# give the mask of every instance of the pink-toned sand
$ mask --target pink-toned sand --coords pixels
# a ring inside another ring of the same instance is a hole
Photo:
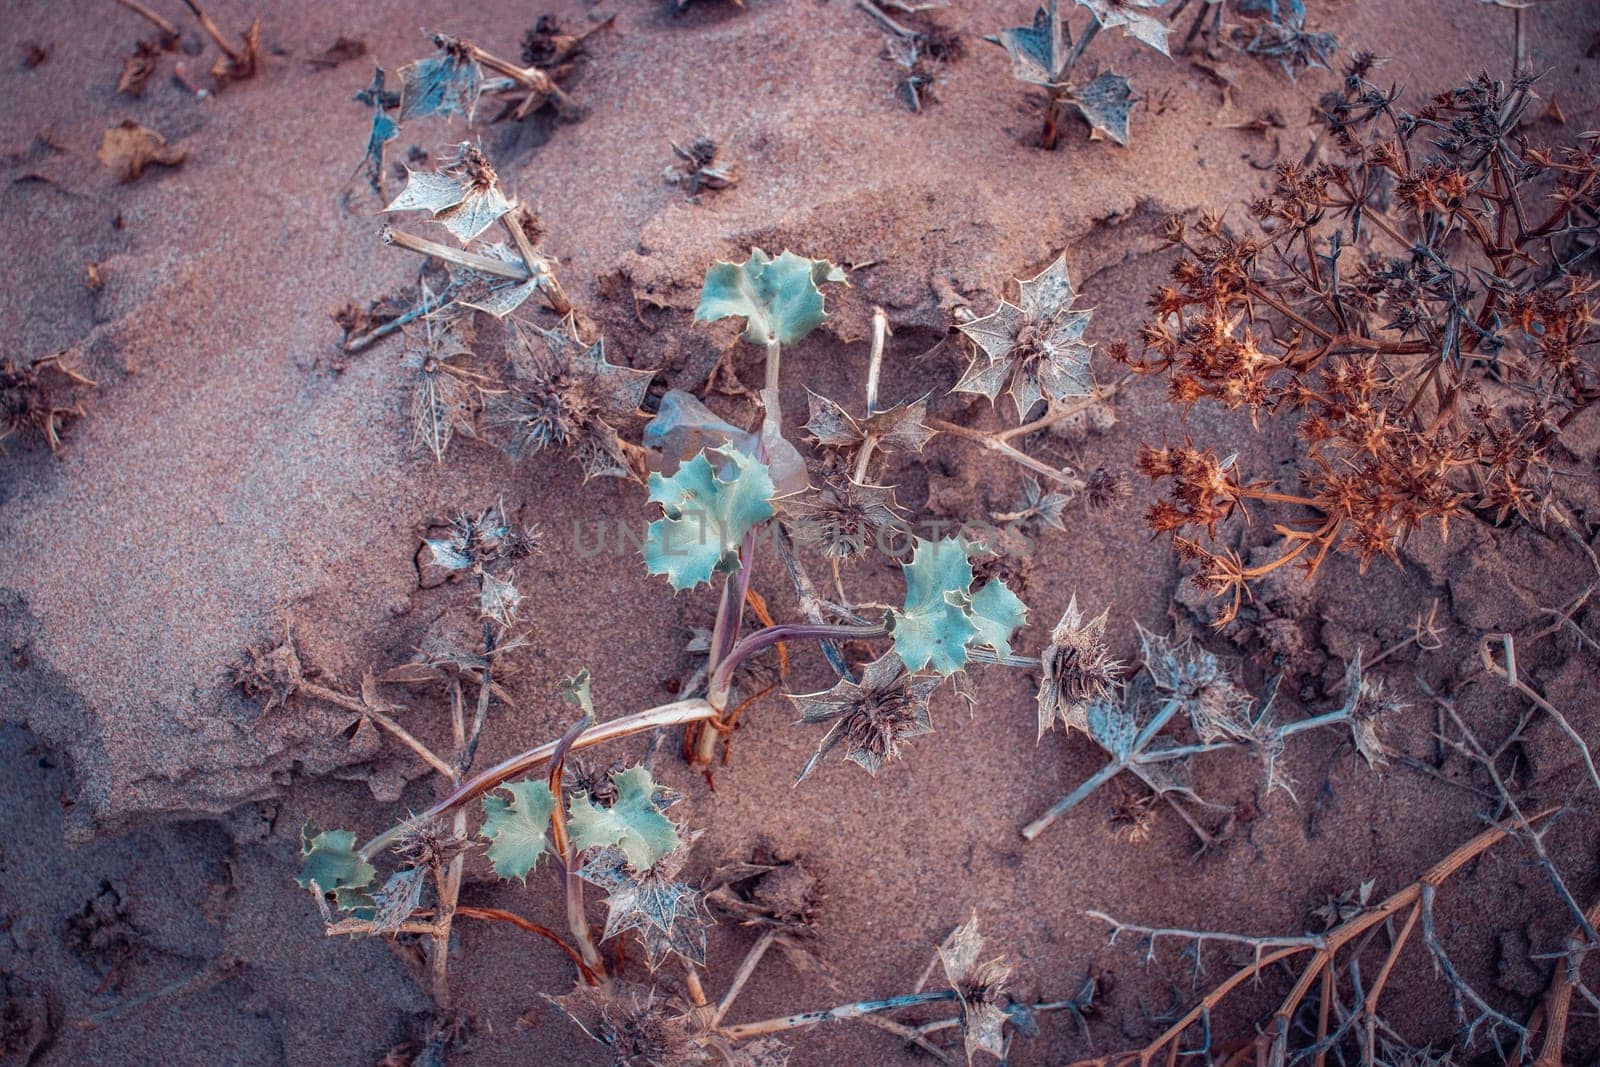
[[[897,98],[879,27],[851,3],[753,0],[745,11],[707,0],[677,18],[655,4],[214,3],[210,12],[231,31],[260,14],[267,61],[260,76],[199,100],[174,81],[170,55],[140,100],[114,93],[123,58],[150,27],[114,2],[16,0],[0,22],[0,213],[7,234],[0,342],[23,357],[64,349],[99,383],[58,457],[27,443],[0,466],[0,680],[6,807],[0,831],[0,971],[20,1063],[366,1064],[425,1030],[429,1007],[401,950],[323,938],[313,902],[291,884],[304,818],[372,833],[433,798],[433,784],[391,743],[343,736],[348,715],[301,700],[263,715],[228,688],[224,666],[292,618],[306,663],[343,684],[403,659],[462,593],[417,590],[411,557],[429,520],[496,501],[546,532],[545,552],[524,569],[531,645],[482,742],[483,766],[560,732],[556,679],[587,665],[603,716],[661,703],[692,667],[682,648],[715,609],[706,591],[674,596],[630,555],[572,558],[573,524],[644,520],[643,490],[552,460],[520,464],[464,441],[441,467],[411,454],[399,340],[342,358],[330,308],[375,299],[415,281],[416,259],[378,242],[380,201],[355,177],[368,114],[350,99],[377,60],[391,70],[426,51],[422,28],[454,32],[514,58],[521,33],[547,10],[574,26],[615,12],[570,87],[588,117],[481,131],[509,190],[538,207],[569,294],[606,332],[609,356],[695,390],[732,334],[690,322],[705,265],[758,244],[858,265],[827,326],[785,355],[784,409],[799,423],[807,387],[853,404],[862,388],[870,307],[884,305],[895,328],[883,380],[886,399],[933,392],[939,417],[998,426],[986,404],[944,395],[966,363],[945,335],[951,298],[979,307],[1065,250],[1102,343],[1131,336],[1169,261],[1156,236],[1163,215],[1240,203],[1264,188],[1266,162],[1305,151],[1308,107],[1337,77],[1225,60],[1238,84],[1227,101],[1207,75],[1107,33],[1097,55],[1144,94],[1126,150],[1070,132],[1060,152],[1038,151],[1034,105],[983,35],[1028,19],[1027,2],[960,2],[936,15],[967,41],[920,116]],[[1097,766],[1083,740],[1036,739],[1031,677],[987,672],[971,712],[946,690],[935,703],[937,730],[876,778],[830,763],[799,791],[789,785],[817,739],[774,700],[751,710],[712,791],[664,745],[654,769],[686,796],[678,811],[702,831],[691,875],[765,844],[805,858],[828,892],[818,933],[834,985],[772,957],[739,1000],[741,1020],[908,991],[939,939],[974,910],[1030,995],[1067,997],[1093,972],[1111,979],[1085,1034],[1058,1014],[1013,1062],[1049,1065],[1148,1036],[1196,991],[1175,952],[1144,969],[1135,945],[1108,946],[1088,907],[1155,924],[1296,933],[1323,899],[1369,878],[1389,894],[1481,827],[1482,798],[1401,766],[1371,775],[1330,735],[1296,745],[1286,761],[1298,798],[1263,793],[1249,760],[1221,758],[1199,768],[1197,785],[1248,814],[1227,848],[1195,860],[1188,831],[1169,815],[1143,844],[1119,843],[1097,801],[1025,848],[1016,830]],[[1476,526],[1416,539],[1401,570],[1333,560],[1311,585],[1281,592],[1308,639],[1288,701],[1326,707],[1348,657],[1394,643],[1435,596],[1451,626],[1441,650],[1392,656],[1383,676],[1413,704],[1393,743],[1429,760],[1434,714],[1417,683],[1448,687],[1490,737],[1507,732],[1523,707],[1476,664],[1479,633],[1532,633],[1588,583],[1580,555],[1549,535]],[[1203,617],[1179,602],[1175,560],[1138,523],[1151,489],[1139,480],[1125,510],[1071,516],[1031,544],[1022,593],[1033,612],[1019,647],[1038,649],[1070,594],[1109,613],[1116,651],[1135,653],[1134,626],[1203,630]],[[601,1051],[538,999],[572,979],[563,957],[512,930],[466,926],[452,972],[477,1036],[452,1064],[603,1063]],[[1514,1016],[1529,1012],[1569,923],[1525,853],[1507,845],[1452,882],[1439,904],[1465,972]],[[1410,98],[1510,64],[1511,13],[1481,2],[1313,2],[1313,18],[1352,49],[1376,50]],[[1136,441],[1182,435],[1241,443],[1243,463],[1265,471],[1290,453],[1287,433],[1245,434],[1242,422],[1201,411],[1181,426],[1155,383],[1122,391],[1109,432],[1051,443],[1055,458],[1127,470]],[[1567,119],[1532,132],[1562,138],[1596,126],[1599,8],[1557,0],[1530,15],[1530,56]],[[892,473],[903,502],[977,516],[1015,506],[1020,472],[944,438]],[[1594,656],[1549,639],[1531,646],[1522,670],[1588,736],[1600,730]],[[93,156],[102,130],[131,117],[189,152],[184,164],[122,185]],[[714,134],[742,173],[738,186],[691,203],[663,179],[672,141]],[[793,1064],[917,1062],[892,1035],[856,1023],[798,1034]],[[1448,993],[1416,958],[1396,976],[1391,1014],[1419,1041],[1454,1032]],[[1527,745],[1537,799],[1558,800],[1576,785],[1570,749],[1541,721]],[[562,924],[550,890],[495,884],[478,858],[463,899]],[[1549,841],[1586,903],[1596,889],[1592,818],[1575,813]],[[1595,516],[1593,419],[1573,428],[1573,510]],[[710,934],[713,996],[754,938],[725,923]],[[462,128],[426,120],[406,127],[389,158],[458,141]],[[893,599],[897,569],[875,559],[847,576],[860,600]],[[405,721],[425,741],[449,736],[445,710],[417,695]],[[321,71],[306,63],[342,35],[365,42],[371,56]],[[796,611],[781,570],[769,559],[755,577],[780,617]],[[828,684],[820,657],[799,650],[791,690]],[[1235,127],[1271,109],[1287,124],[1266,137]],[[719,411],[748,423],[749,402],[720,397]],[[754,385],[759,357],[747,349],[735,368]],[[214,56],[178,54],[198,78]],[[1251,660],[1245,676],[1258,686],[1273,664]],[[1243,1014],[1221,1024],[1232,1039],[1248,1034]],[[20,59],[33,42],[49,52],[36,68]]]

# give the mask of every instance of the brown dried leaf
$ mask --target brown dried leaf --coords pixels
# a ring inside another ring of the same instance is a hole
[[[187,158],[187,150],[170,148],[163,136],[129,119],[105,130],[96,156],[102,164],[116,173],[123,182],[135,181],[149,165],[178,166]]]

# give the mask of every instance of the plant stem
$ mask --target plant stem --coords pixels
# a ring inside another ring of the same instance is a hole
[[[217,25],[195,0],[182,0],[200,22],[206,32],[230,60],[237,62],[240,58],[240,54],[228,41]]]
[[[566,732],[558,742],[551,759],[547,783],[555,802],[551,812],[551,830],[556,852],[561,859],[565,902],[569,931],[577,943],[587,969],[595,975],[605,976],[605,966],[594,943],[584,909],[582,880],[578,876],[577,856],[567,831],[565,813],[563,809],[563,780],[565,759],[574,742],[594,721],[592,714],[587,714]]]
[[[1113,777],[1139,760],[1143,750],[1177,713],[1182,704],[1177,699],[1169,699],[1139,733],[1128,749],[1128,755],[1105,764],[1092,776],[1050,808],[1046,813],[1023,828],[1022,835],[1030,841],[1036,838],[1052,823],[1071,810]]]
[[[1022,466],[1054,481],[1076,492],[1084,490],[1084,482],[1074,474],[1054,468],[1020,451],[991,433],[962,426],[944,420],[932,419],[927,424],[930,428],[974,441],[989,450],[1003,455]]]
[[[386,226],[381,236],[383,241],[423,255],[429,256],[485,274],[525,283],[533,277],[525,264],[522,268],[506,261],[455,248]]]
[[[142,3],[137,0],[116,0],[120,5],[141,16],[157,27],[168,40],[175,41],[182,35],[175,25]]]
[[[720,1023],[768,950],[778,937],[778,929],[767,929],[751,948],[737,970],[728,989],[718,1004],[709,1024],[713,1029]]]
[[[731,688],[734,671],[743,660],[781,641],[836,638],[842,640],[857,640],[887,636],[890,631],[886,621],[867,625],[790,623],[765,628],[753,633],[736,644],[712,674],[708,688],[707,701],[720,712],[725,708]]]
[[[453,298],[446,292],[440,292],[425,299],[401,315],[377,326],[365,334],[347,340],[341,347],[343,352],[351,354],[362,351],[384,337],[448,304]]]
[[[861,1001],[824,1010],[808,1012],[722,1028],[721,1032],[731,1040],[740,1041],[759,1036],[840,1020],[922,1004],[950,1002],[959,999],[955,990],[939,990],[899,996],[885,999]]]
[[[361,851],[363,857],[369,859],[406,833],[411,826],[440,818],[510,779],[538,768],[553,757],[559,742],[551,741],[513,756],[461,783],[450,794],[419,814],[389,829],[364,845]],[[636,734],[670,726],[688,724],[714,718],[718,712],[706,700],[695,698],[658,706],[630,715],[594,724],[572,741],[569,750],[576,751]]]

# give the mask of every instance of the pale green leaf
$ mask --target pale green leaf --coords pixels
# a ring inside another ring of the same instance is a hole
[[[741,542],[751,529],[772,516],[775,486],[764,464],[732,448],[709,451],[704,450],[669,478],[652,472],[649,482],[649,501],[661,504],[666,515],[648,526],[645,552],[648,574],[666,574],[674,589],[682,590],[710,580],[716,572],[736,569]],[[708,456],[715,457],[727,476],[719,476]]]
[[[367,890],[376,875],[376,869],[355,850],[355,833],[347,830],[318,831],[309,821],[302,830],[302,866],[296,881],[303,888],[322,894],[333,893],[340,908],[372,907],[373,901]]]
[[[1003,581],[996,579],[985,584],[971,599],[969,615],[978,632],[973,643],[990,647],[1001,657],[1008,656],[1011,652],[1009,641],[1013,632],[1024,624],[1027,610],[1025,605]]]
[[[579,670],[575,675],[561,680],[560,685],[562,697],[566,702],[580,708],[591,717],[595,714],[591,691],[591,675],[587,668]]]
[[[745,341],[762,346],[774,341],[784,344],[797,342],[825,320],[824,300],[819,285],[828,282],[848,284],[843,270],[828,261],[807,259],[786,250],[773,260],[761,248],[753,248],[745,263],[717,262],[708,270],[695,317],[697,321],[713,321],[728,317],[746,318]]]
[[[501,785],[500,790],[510,795],[509,801],[496,793],[484,797],[483,804],[486,818],[480,833],[491,842],[487,855],[497,876],[504,879],[517,878],[524,880],[546,849],[546,832],[556,803],[547,782],[539,778]]]
[[[618,797],[609,808],[595,804],[586,794],[580,793],[573,797],[569,806],[568,827],[575,847],[580,850],[619,846],[634,871],[645,871],[679,846],[679,837],[675,825],[663,813],[657,801],[658,787],[645,767],[633,767],[611,776]]]
[[[907,670],[916,671],[928,666],[945,675],[962,669],[967,659],[967,643],[979,633],[963,605],[974,574],[969,561],[970,546],[964,539],[957,537],[932,542],[917,538],[912,562],[904,565],[907,589],[904,612],[893,612],[893,635],[895,648]]]

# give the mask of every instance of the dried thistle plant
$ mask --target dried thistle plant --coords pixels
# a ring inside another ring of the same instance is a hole
[[[83,417],[82,403],[74,395],[79,389],[96,386],[95,382],[69,366],[63,353],[51,355],[23,362],[8,358],[0,361],[0,455],[8,439],[25,434],[38,434],[54,453],[61,447],[61,432],[68,420]]]
[[[1514,519],[1574,530],[1554,489],[1553,452],[1564,429],[1600,396],[1600,304],[1593,279],[1580,273],[1593,255],[1592,220],[1600,206],[1600,136],[1555,148],[1533,148],[1519,128],[1532,96],[1528,78],[1502,83],[1483,76],[1409,112],[1367,79],[1374,60],[1360,55],[1348,65],[1344,87],[1321,103],[1323,135],[1339,152],[1330,162],[1280,165],[1272,193],[1249,206],[1260,236],[1238,235],[1212,215],[1192,227],[1174,220],[1167,237],[1184,252],[1169,285],[1153,295],[1139,357],[1120,347],[1112,353],[1143,373],[1165,375],[1172,401],[1186,408],[1202,402],[1293,421],[1303,449],[1296,487],[1249,480],[1234,459],[1191,444],[1141,450],[1140,469],[1168,486],[1168,497],[1150,509],[1146,522],[1198,566],[1193,581],[1222,599],[1218,624],[1233,620],[1254,581],[1291,562],[1315,572],[1331,550],[1352,553],[1364,568],[1377,556],[1398,560],[1398,548],[1416,529],[1479,518],[1501,523]],[[1282,544],[1271,560],[1250,566],[1216,540],[1218,526],[1248,508],[1269,511]]]
[[[690,200],[696,199],[702,190],[717,191],[731,187],[739,182],[736,170],[723,159],[721,147],[715,140],[707,136],[700,136],[691,141],[686,148],[674,142],[670,145],[678,162],[666,172],[665,178],[669,183],[682,187]]]
[[[515,322],[509,353],[513,372],[504,392],[491,399],[490,421],[502,433],[508,453],[514,458],[535,455],[547,448],[568,449],[584,471],[586,479],[598,476],[642,478],[643,463],[639,447],[622,439],[615,426],[637,417],[654,371],[629,368],[607,362],[603,338],[588,345],[579,340],[571,323],[553,330],[539,329]]]

